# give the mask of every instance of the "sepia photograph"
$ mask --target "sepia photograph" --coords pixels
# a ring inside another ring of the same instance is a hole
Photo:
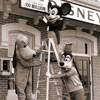
[[[100,100],[100,41],[100,0],[0,0],[0,100]]]

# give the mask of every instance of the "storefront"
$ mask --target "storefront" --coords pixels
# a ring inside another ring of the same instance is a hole
[[[65,17],[64,20],[65,20],[63,26],[62,30],[60,32],[60,45],[62,45],[67,42],[72,42],[72,52],[74,56],[75,60],[82,77],[84,89],[85,89],[85,94],[86,100],[99,100],[100,98],[99,94],[100,92],[99,88],[100,88],[99,76],[100,72],[99,63],[100,65],[100,51],[99,53],[100,45],[100,27],[99,29],[100,21],[100,12],[97,10],[85,7],[85,6],[78,5],[74,3],[70,2],[72,6],[72,10],[71,14]],[[31,48],[36,49],[41,45],[41,41],[47,38],[48,36],[47,32],[47,28],[46,26],[41,19],[45,14],[40,12],[32,11],[34,10],[24,9],[19,6],[20,1],[19,0],[14,3],[16,4],[12,4],[11,7],[10,6],[6,9],[3,5],[8,4],[8,1],[4,2],[5,1],[1,0],[0,3],[1,6],[0,11],[0,58],[7,58],[6,60],[12,59],[15,41],[18,34],[22,34],[26,35],[29,39],[30,40],[30,44],[29,44]],[[14,74],[14,70],[11,70],[12,76],[8,77],[9,73],[6,75],[0,75],[0,100],[9,100],[10,97],[16,99],[14,98],[18,99],[15,93],[15,80],[13,76]],[[32,88],[33,93],[33,97],[35,96],[36,86],[37,77],[38,69],[34,67],[33,72],[33,78],[32,76],[33,84],[33,90]],[[41,100],[45,99],[45,83],[44,83],[40,85],[41,90],[38,99]],[[57,99],[54,87],[50,93],[54,95],[50,96],[55,100]],[[43,70],[42,68],[43,73],[42,78],[45,79],[44,73],[46,69],[45,70],[46,64],[45,62],[45,67],[42,64]],[[44,11],[44,8],[39,9]],[[12,68],[11,62],[10,64],[11,68]],[[12,9],[10,10],[9,11],[9,7]]]

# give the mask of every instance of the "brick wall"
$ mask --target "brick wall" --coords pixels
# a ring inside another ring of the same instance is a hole
[[[7,57],[8,55],[8,50],[4,48],[0,48],[0,57]]]
[[[6,100],[6,98],[8,91],[8,78],[6,77],[0,76],[0,100]],[[0,48],[0,57],[7,57],[8,51],[9,50]]]
[[[93,58],[93,91],[94,95],[93,96],[94,100],[100,100],[100,33],[98,32],[97,32],[93,35],[97,37],[98,45],[98,56],[94,57]]]
[[[9,78],[0,76],[0,100],[6,100],[7,95],[8,91],[8,79]]]

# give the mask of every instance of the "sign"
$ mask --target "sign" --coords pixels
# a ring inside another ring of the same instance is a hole
[[[46,0],[21,0],[21,7],[29,9],[38,11],[43,12],[48,12],[48,2],[50,1]]]
[[[72,8],[70,9],[72,10],[69,15],[65,16],[65,17],[77,20],[90,23],[93,24],[100,25],[100,11],[99,11],[89,8],[78,5],[74,4],[71,3]]]
[[[89,23],[97,25],[100,25],[100,11],[93,9],[89,8],[79,5],[71,3],[70,2],[72,9],[71,7],[71,11],[70,14],[69,14],[65,16],[64,17],[73,19]],[[49,0],[21,0],[21,7],[29,9],[38,11],[47,13],[48,11],[48,4]],[[64,1],[61,2],[64,3]]]

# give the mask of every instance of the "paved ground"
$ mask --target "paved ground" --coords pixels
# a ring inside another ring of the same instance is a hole
[[[8,93],[7,100],[18,100],[16,93],[15,95],[15,90],[9,90]],[[35,96],[36,95],[32,95],[33,100],[34,100]]]
[[[17,97],[17,95],[16,95],[14,90],[9,90],[8,93],[7,100],[18,100]]]

